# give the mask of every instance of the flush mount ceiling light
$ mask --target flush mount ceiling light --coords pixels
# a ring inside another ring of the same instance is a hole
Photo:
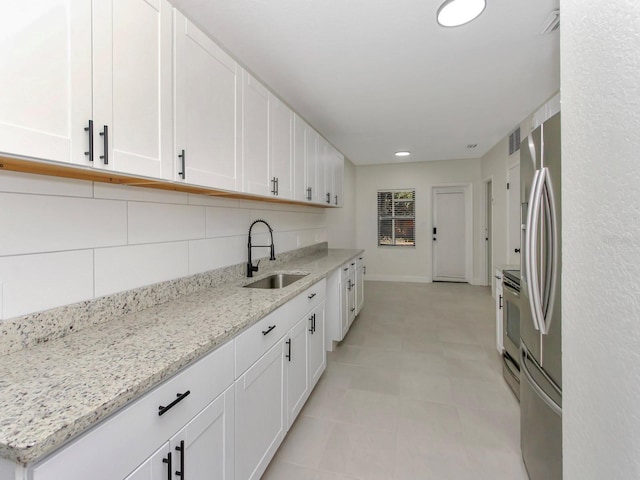
[[[447,0],[439,7],[437,14],[437,20],[440,25],[447,27],[453,27],[462,25],[467,23],[478,17],[484,10],[486,6],[486,0]]]
[[[411,153],[408,151],[399,151],[395,153],[395,156],[400,157],[405,157],[410,155]]]

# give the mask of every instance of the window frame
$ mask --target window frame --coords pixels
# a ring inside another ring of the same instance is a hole
[[[396,247],[416,248],[416,188],[404,188],[402,189],[379,189],[376,194],[377,238],[377,248]],[[411,238],[412,243],[397,243],[396,230],[396,221],[400,221],[409,220],[413,220],[413,234],[409,237],[401,237],[404,238]],[[402,201],[406,202],[408,199],[396,199],[394,195],[400,193],[411,194],[412,198],[410,200],[413,204],[413,215],[396,215],[396,203]],[[381,194],[391,194],[391,215],[381,215],[380,207],[381,205]],[[380,243],[383,236],[381,234],[381,226],[383,221],[391,221],[391,243]]]

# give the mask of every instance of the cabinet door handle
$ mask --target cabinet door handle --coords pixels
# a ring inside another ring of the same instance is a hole
[[[273,326],[269,326],[267,330],[262,331],[262,334],[265,335],[266,335],[276,328],[276,325],[271,325]]]
[[[88,122],[88,126],[83,129],[88,132],[89,136],[89,148],[88,152],[84,152],[85,156],[89,156],[89,161],[92,162],[94,161],[94,139],[93,120],[89,120]]]
[[[363,269],[363,274],[367,275],[366,274],[366,266],[364,266]]]
[[[316,329],[316,315],[314,312],[313,317],[312,325],[313,331],[312,333],[315,333]]]
[[[288,339],[286,342],[288,346],[288,353],[289,354],[285,355],[289,362],[291,362],[291,339]]]
[[[355,265],[355,261],[354,263],[351,263],[351,266],[354,266]]]
[[[103,130],[104,131],[100,132],[100,136],[103,136],[104,151],[104,155],[100,156],[100,158],[104,160],[103,161],[105,165],[108,165],[108,150],[109,146],[108,137],[108,126],[104,124]]]
[[[348,271],[348,267],[347,267],[343,269],[344,271]]]
[[[503,307],[503,296],[501,295],[499,295],[499,309],[502,309]]]
[[[276,195],[279,196],[279,179],[280,178],[276,177]]]
[[[185,151],[183,148],[178,156],[179,159],[181,159],[181,171],[178,172],[178,174],[182,179],[186,179],[186,156]]]
[[[353,309],[352,307],[350,311],[353,312],[355,311],[355,307],[353,307]]]
[[[175,475],[183,479],[184,480],[185,476],[185,451],[184,440],[180,440],[180,446],[176,446],[175,449],[180,452],[180,464],[181,470],[176,470]]]
[[[338,205],[338,197],[339,196],[335,195],[335,205]]]
[[[307,189],[307,200],[310,201],[312,200],[312,189],[313,188],[309,187]]]
[[[172,453],[168,451],[167,458],[162,458],[163,463],[164,463],[168,464],[167,475],[167,480],[172,480],[173,473],[172,470]]]
[[[326,203],[329,204],[331,203],[331,195],[329,191],[326,195],[327,196]]]
[[[159,406],[158,409],[158,415],[161,416],[164,414],[189,395],[190,395],[190,391],[188,389],[186,392],[182,393],[178,393],[177,396],[176,400],[175,400],[165,407],[166,406]]]
[[[315,297],[316,295],[316,293],[312,293],[312,294],[308,296],[308,299],[311,299]]]
[[[277,195],[277,191],[276,186],[277,181],[276,177],[273,177],[271,181],[272,183],[272,188],[271,192],[273,195]]]

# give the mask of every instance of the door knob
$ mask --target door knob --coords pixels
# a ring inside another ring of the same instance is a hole
[[[515,248],[514,251],[516,253],[520,253],[520,248]]]

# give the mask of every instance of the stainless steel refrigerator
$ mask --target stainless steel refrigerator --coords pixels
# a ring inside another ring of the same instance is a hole
[[[559,112],[537,128],[521,143],[520,154],[522,224],[520,357],[521,371],[520,395],[521,417],[521,447],[524,463],[531,480],[556,480],[562,478],[562,379],[561,356],[561,153],[561,123]]]

